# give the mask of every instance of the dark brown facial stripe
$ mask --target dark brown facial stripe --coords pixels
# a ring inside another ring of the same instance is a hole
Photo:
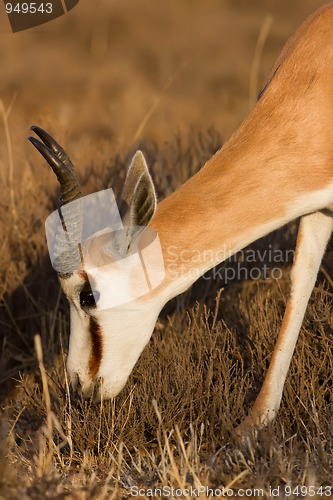
[[[102,340],[102,332],[100,326],[95,318],[91,316],[90,319],[89,329],[91,338],[91,353],[89,363],[89,374],[91,378],[95,377],[99,370],[101,362],[103,349]]]

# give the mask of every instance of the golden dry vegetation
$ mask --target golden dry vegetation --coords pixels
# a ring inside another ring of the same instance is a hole
[[[226,286],[213,274],[167,305],[162,312],[149,346],[144,351],[126,387],[116,400],[97,406],[69,391],[64,366],[69,333],[67,307],[47,255],[44,232],[44,220],[57,204],[57,182],[26,139],[31,124],[37,124],[50,131],[70,154],[79,171],[85,194],[109,186],[119,192],[130,156],[139,145],[145,152],[161,199],[179,186],[217,150],[245,117],[264,78],[287,37],[306,16],[322,3],[314,0],[294,1],[292,6],[285,0],[170,0],[166,3],[151,0],[95,1],[82,0],[67,16],[30,31],[13,34],[1,32],[0,59],[1,76],[0,93],[0,232],[0,333],[1,343],[0,498],[7,499],[99,499],[129,497],[134,486],[144,489],[170,487],[182,489],[201,486],[261,489],[260,497],[270,498],[270,488],[332,486],[333,468],[332,384],[333,380],[332,247],[328,250],[306,316],[285,389],[283,402],[277,421],[245,443],[234,442],[233,428],[244,418],[258,392],[267,369],[288,294],[288,273],[291,262],[286,260],[281,280],[239,280]],[[296,222],[252,246],[257,251],[270,247],[287,250],[295,244]],[[41,337],[43,357],[36,355],[34,336]],[[256,52],[257,41],[267,28],[266,39]]]

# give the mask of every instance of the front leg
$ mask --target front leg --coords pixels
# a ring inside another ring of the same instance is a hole
[[[302,217],[298,233],[295,257],[291,273],[291,291],[281,328],[266,377],[260,392],[249,414],[236,430],[237,434],[243,436],[247,434],[255,427],[262,427],[275,418],[280,406],[284,384],[310,296],[314,286],[324,252],[328,241],[333,230],[333,214],[316,212]]]

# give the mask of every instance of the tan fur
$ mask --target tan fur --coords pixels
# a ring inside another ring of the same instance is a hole
[[[188,247],[199,252],[220,247],[223,242],[231,248],[236,248],[246,235],[260,224],[272,223],[278,227],[307,212],[306,207],[297,214],[296,204],[300,197],[329,186],[333,181],[333,137],[331,127],[333,112],[333,3],[322,8],[302,25],[284,49],[271,73],[279,68],[257,105],[241,127],[215,156],[207,162],[203,169],[174,193],[158,205],[157,211],[151,225],[159,234],[163,247],[177,246],[180,252]]]

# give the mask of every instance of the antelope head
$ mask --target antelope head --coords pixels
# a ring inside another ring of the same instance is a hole
[[[59,225],[55,239],[57,259],[55,267],[58,273],[61,286],[68,300],[70,309],[70,335],[67,368],[73,388],[79,387],[85,397],[92,397],[96,400],[112,398],[120,392],[153,331],[158,314],[164,303],[159,294],[149,293],[144,294],[136,290],[139,286],[147,269],[142,268],[142,252],[150,248],[151,236],[147,227],[153,216],[156,208],[156,198],[154,186],[142,153],[136,153],[129,168],[123,189],[121,209],[123,227],[121,231],[101,231],[84,241],[82,237],[82,225],[85,217],[84,204],[79,205],[76,201],[82,199],[77,173],[69,157],[58,143],[47,132],[33,125],[33,130],[40,140],[33,137],[28,138],[50,165],[57,177],[61,190],[59,214]]]

